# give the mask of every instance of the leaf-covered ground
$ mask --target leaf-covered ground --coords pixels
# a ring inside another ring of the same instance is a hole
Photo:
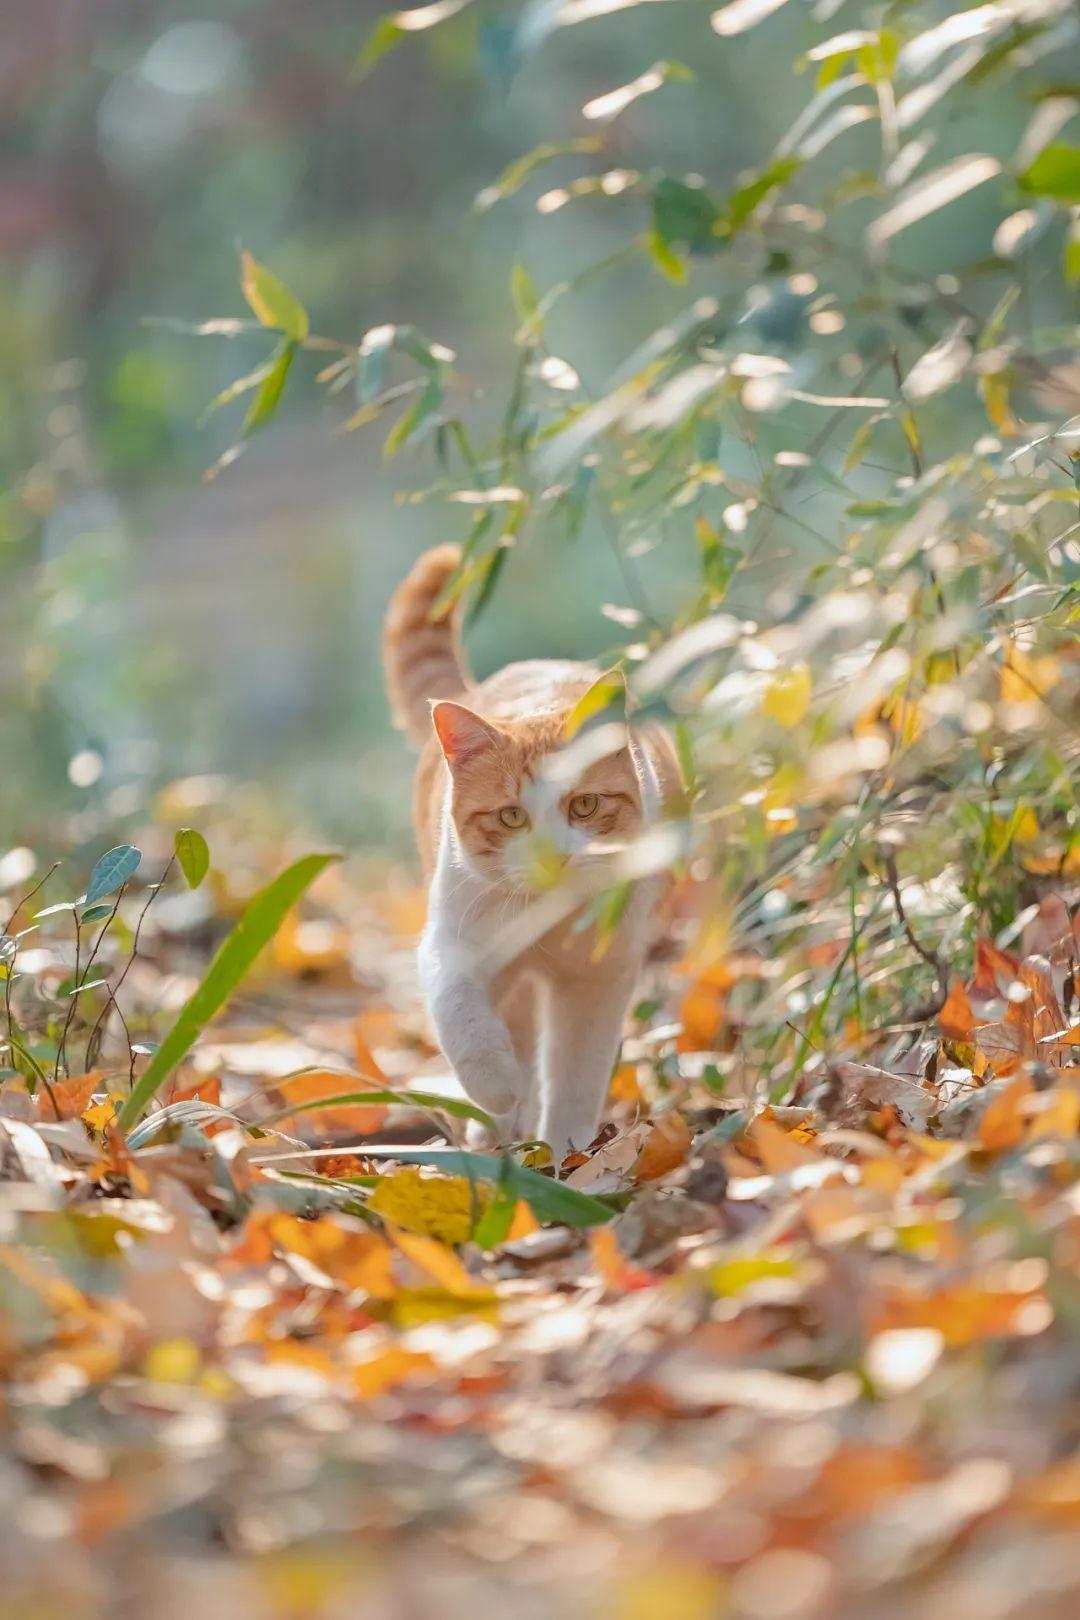
[[[1073,1616],[1080,1594],[1077,1322],[1080,1318],[1079,1084],[1068,895],[1045,895],[1012,954],[983,942],[972,975],[882,1068],[867,1041],[860,1062],[821,1052],[783,1106],[771,1107],[737,1065],[733,989],[766,973],[760,957],[661,962],[629,1032],[601,1140],[557,1186],[538,1158],[500,1162],[463,1149],[465,1123],[429,1038],[411,967],[422,902],[406,875],[325,873],[249,981],[125,1143],[114,1118],[128,1087],[128,1056],[106,1043],[93,1071],[45,1085],[9,1072],[0,1092],[0,1365],[3,1371],[2,1616],[325,1620],[498,1614],[664,1620],[1001,1620]],[[170,888],[151,910],[128,982],[135,1048],[189,997],[240,900],[216,875],[196,894]],[[24,1038],[71,968],[69,941],[54,917],[23,938],[16,994]]]

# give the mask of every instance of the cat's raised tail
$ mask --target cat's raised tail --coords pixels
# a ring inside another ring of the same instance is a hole
[[[393,595],[386,616],[383,635],[383,658],[387,690],[394,724],[420,745],[431,735],[430,705],[432,700],[461,696],[470,681],[461,646],[457,608],[439,612],[437,604],[461,559],[460,547],[447,543],[423,554]]]

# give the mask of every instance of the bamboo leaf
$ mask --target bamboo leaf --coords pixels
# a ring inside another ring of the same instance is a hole
[[[251,309],[264,327],[281,331],[286,338],[298,342],[307,337],[310,328],[309,317],[304,307],[278,277],[245,250],[241,255],[241,289]]]

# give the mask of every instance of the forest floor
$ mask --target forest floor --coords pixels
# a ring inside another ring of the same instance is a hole
[[[1045,901],[1026,955],[981,946],[975,970],[892,1069],[825,1055],[791,1105],[770,1107],[734,1063],[727,987],[754,964],[661,965],[628,1034],[600,1141],[556,1184],[541,1162],[463,1154],[463,1124],[429,1037],[411,963],[423,903],[407,874],[327,872],[161,1098],[172,1111],[125,1141],[114,1118],[127,1082],[127,1056],[47,1088],[10,1075],[0,1091],[1,1620],[216,1617],[262,1620],[451,1620],[485,1614],[601,1620],[1067,1620],[1080,1603],[1080,1179],[1080,1036],[1061,985],[1075,942],[1063,902]],[[238,902],[222,883],[159,898],[126,988],[162,1020],[191,993]],[[24,988],[48,995],[64,953],[46,929],[23,957]],[[313,1103],[370,1089],[415,1099]]]

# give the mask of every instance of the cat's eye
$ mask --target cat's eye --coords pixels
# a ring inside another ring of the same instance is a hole
[[[594,815],[599,805],[599,796],[594,793],[582,793],[572,797],[569,803],[569,812],[571,819],[582,820],[588,819]]]
[[[519,804],[503,807],[498,813],[498,818],[502,826],[508,830],[515,831],[523,829],[528,823],[529,818],[525,810]]]

